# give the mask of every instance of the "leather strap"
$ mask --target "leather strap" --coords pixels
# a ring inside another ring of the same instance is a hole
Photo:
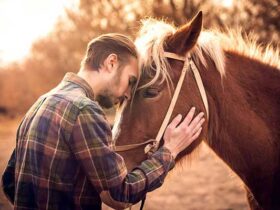
[[[185,61],[184,64],[181,74],[176,87],[171,101],[167,112],[160,128],[155,140],[157,140],[156,141],[153,146],[153,150],[157,150],[159,145],[159,143],[169,122],[173,111],[177,101],[181,88],[185,78],[186,72],[187,74],[189,64],[187,59],[177,55],[169,52],[165,52],[165,56],[171,58]]]
[[[201,94],[202,100],[206,110],[207,118],[209,117],[209,110],[207,98],[205,90],[202,81],[201,77],[198,70],[191,57],[188,55],[185,57],[169,52],[164,52],[165,57],[174,59],[184,61],[184,63],[182,71],[178,82],[175,90],[170,104],[167,112],[155,140],[157,141],[152,144],[153,145],[147,145],[145,148],[145,153],[155,152],[158,149],[160,141],[169,122],[180,92],[187,71],[192,70],[194,74],[196,82],[198,86],[200,94]]]
[[[153,143],[157,140],[151,139],[149,140],[148,140],[144,142],[134,144],[124,145],[115,146],[114,144],[113,148],[114,146],[114,151],[119,152],[121,152],[134,149],[139,147],[145,145],[152,143]]]
[[[186,59],[186,57],[185,56],[181,56],[177,54],[169,52],[164,52],[164,56],[168,58],[171,58],[177,60],[185,61]]]
[[[190,65],[195,77],[196,82],[198,86],[201,97],[205,108],[206,112],[207,119],[209,119],[209,107],[207,97],[203,83],[199,72],[195,64],[191,58],[190,63]]]
[[[188,57],[190,63],[190,67],[194,74],[196,82],[198,86],[205,108],[207,116],[208,119],[209,117],[209,109],[208,102],[204,86],[199,72],[197,67],[191,58],[192,57]],[[186,58],[182,56],[178,55],[174,53],[168,52],[164,52],[165,57],[174,59],[184,61],[186,60]]]
[[[154,152],[158,149],[160,141],[167,126],[169,122],[180,92],[186,73],[190,70],[192,70],[194,74],[195,79],[198,86],[199,90],[206,112],[207,118],[209,118],[209,110],[207,98],[206,94],[201,77],[197,68],[191,57],[188,54],[186,57],[178,55],[174,53],[168,52],[164,52],[165,57],[174,59],[184,61],[184,65],[173,96],[167,112],[158,133],[155,140],[151,139],[144,142],[140,143],[125,145],[115,146],[116,142],[113,142],[113,147],[114,151],[119,152],[135,149],[141,146],[146,145],[145,149],[145,153]],[[121,109],[125,109],[123,108],[127,105],[126,104],[127,103],[123,104]]]

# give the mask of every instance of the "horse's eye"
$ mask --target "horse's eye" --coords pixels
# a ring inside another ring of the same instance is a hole
[[[158,96],[158,95],[160,92],[160,90],[156,88],[148,88],[144,90],[143,93],[143,97],[146,98],[153,98],[157,96]]]

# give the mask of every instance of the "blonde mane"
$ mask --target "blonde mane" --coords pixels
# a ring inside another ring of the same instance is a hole
[[[246,35],[242,35],[241,29],[237,29],[235,30],[227,30],[227,33],[215,32],[217,39],[219,39],[220,43],[225,51],[230,51],[258,60],[262,62],[278,69],[280,69],[280,46],[276,47],[274,47],[270,44],[269,43],[266,47],[260,44],[258,44],[258,37],[254,34],[253,33]]]
[[[279,48],[275,49],[271,46],[264,47],[257,44],[257,37],[250,35],[243,37],[240,31],[236,30],[230,30],[226,33],[222,33],[221,31],[212,31],[202,31],[200,35],[196,46],[192,49],[190,53],[193,58],[202,62],[203,66],[207,67],[207,64],[203,55],[204,52],[212,59],[221,75],[223,76],[226,74],[225,69],[224,51],[231,51],[250,57],[277,68],[280,69],[280,60],[279,58],[280,52]],[[152,80],[146,84],[140,87],[141,88],[150,86],[159,81],[162,82],[166,81],[169,87],[173,85],[168,71],[170,67],[164,55],[164,47],[166,37],[175,33],[177,29],[172,25],[165,22],[150,18],[142,21],[142,25],[138,37],[135,42],[137,48],[140,55],[140,65],[143,70],[148,69],[152,72],[154,76]]]
[[[154,73],[154,77],[150,82],[146,84],[141,87],[142,88],[153,85],[156,82],[160,80],[160,84],[161,82],[166,81],[168,85],[172,85],[171,79],[169,73],[168,74],[169,65],[165,56],[164,55],[164,41],[167,36],[172,35],[176,31],[175,27],[162,21],[158,21],[150,18],[151,19],[142,20],[142,26],[137,39],[135,40],[135,44],[137,48],[138,52],[140,56],[140,68],[147,69],[154,71],[149,73]]]

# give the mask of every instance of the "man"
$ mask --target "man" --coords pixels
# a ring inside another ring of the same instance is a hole
[[[73,73],[67,73],[61,83],[50,92],[40,97],[27,113],[18,129],[16,148],[9,162],[2,179],[5,193],[14,206],[18,210],[44,209],[55,210],[82,209],[101,209],[101,200],[107,200],[115,208],[125,207],[142,199],[148,191],[153,190],[161,185],[167,173],[174,165],[174,160],[178,153],[188,146],[191,142],[199,136],[204,119],[201,113],[192,120],[194,113],[193,108],[180,125],[181,116],[177,116],[170,124],[164,136],[164,145],[147,160],[130,173],[127,172],[123,159],[111,149],[111,130],[102,110],[99,105],[108,108],[124,100],[129,100],[133,89],[139,76],[136,50],[132,41],[120,34],[107,34],[96,38],[89,43],[86,55],[81,64],[81,68],[77,75]],[[107,197],[101,196],[102,192],[108,192]]]

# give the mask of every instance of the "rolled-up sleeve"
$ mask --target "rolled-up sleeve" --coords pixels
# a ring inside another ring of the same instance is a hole
[[[161,186],[168,171],[174,167],[174,161],[169,150],[164,147],[161,148],[148,159],[144,161],[128,174],[123,158],[118,154],[112,150],[111,143],[111,129],[103,114],[97,111],[95,107],[87,106],[79,111],[80,112],[73,127],[69,144],[76,158],[81,165],[89,180],[98,192],[109,191],[112,198],[117,201],[127,203],[135,203],[142,199],[145,194]]]

